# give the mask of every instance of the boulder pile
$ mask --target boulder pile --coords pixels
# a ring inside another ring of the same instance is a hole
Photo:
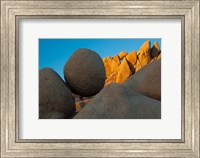
[[[39,75],[39,119],[67,119],[71,118],[76,119],[161,119],[161,52],[160,47],[156,41],[152,47],[150,41],[146,41],[137,52],[134,50],[129,53],[124,51],[119,52],[119,54],[112,57],[109,56],[105,58],[101,59],[97,53],[88,49],[79,49],[75,51],[66,63],[63,70],[65,82],[52,68],[45,68],[40,70]]]
[[[120,52],[119,54],[112,57],[109,56],[102,59],[105,67],[106,73],[106,79],[105,86],[113,82],[116,83],[123,83],[131,76],[139,70],[144,66],[152,62],[161,58],[161,52],[159,44],[156,41],[154,44],[152,48],[151,49],[151,44],[149,40],[143,43],[143,44],[137,52],[134,50],[129,53],[128,53],[124,51]]]

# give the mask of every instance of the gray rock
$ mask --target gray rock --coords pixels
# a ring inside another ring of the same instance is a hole
[[[161,117],[161,102],[157,100],[147,97],[138,93],[137,92],[128,90],[125,86],[119,84],[113,83],[112,83],[107,86],[99,93],[86,105],[83,108],[77,115],[75,115],[74,119],[160,119]]]
[[[66,85],[59,75],[52,69],[50,68],[44,68],[39,71],[39,118],[42,119],[60,119],[71,118],[75,113],[75,103],[70,90]]]
[[[143,67],[137,72],[133,75],[123,84],[127,89],[136,91],[137,92],[143,95],[159,100],[161,100],[161,59],[159,59]]]
[[[72,55],[67,62],[64,67],[64,76],[66,81],[73,93],[77,94],[83,97],[92,96],[98,93],[103,87],[105,82],[106,76],[104,65],[101,58],[100,57],[97,53],[91,50],[87,49],[77,49]]]

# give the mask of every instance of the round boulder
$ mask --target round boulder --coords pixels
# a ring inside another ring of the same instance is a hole
[[[61,78],[53,69],[49,68],[44,68],[39,71],[39,118],[42,119],[60,119],[71,118],[75,113],[75,103],[74,99],[70,90],[66,85],[64,81]]]
[[[106,77],[105,68],[101,58],[100,57],[97,53],[91,50],[87,49],[77,49],[72,55],[67,62],[64,67],[64,76],[67,83],[71,89],[73,93],[78,94],[78,95],[87,97],[88,96],[92,96],[96,94],[103,88],[105,81]]]

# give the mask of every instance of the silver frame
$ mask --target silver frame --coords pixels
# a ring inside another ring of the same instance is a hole
[[[200,153],[199,144],[199,54],[199,9],[200,5],[199,0],[155,1],[111,1],[103,1],[99,0],[95,1],[66,1],[32,0],[34,1],[24,0],[25,1],[17,0],[13,1],[7,0],[1,0],[1,157],[186,157],[190,158],[193,157],[198,158]],[[182,135],[181,139],[165,140],[166,139],[156,140],[137,140],[133,139],[125,140],[73,140],[66,139],[60,140],[20,140],[18,136],[19,132],[18,130],[19,94],[19,76],[18,58],[19,56],[18,50],[19,46],[18,33],[19,28],[18,24],[19,20],[27,17],[28,19],[37,18],[53,19],[58,18],[100,18],[104,19],[117,18],[123,18],[136,19],[140,18],[157,19],[161,18],[170,19],[176,18],[181,19],[182,28],[181,51],[181,66],[182,72],[181,80],[182,84],[181,88],[182,128]]]

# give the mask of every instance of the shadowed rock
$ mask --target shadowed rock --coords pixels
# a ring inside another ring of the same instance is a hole
[[[161,59],[159,59],[143,67],[136,73],[129,78],[124,84],[129,90],[133,90],[143,95],[159,100],[161,100]]]
[[[160,53],[161,52],[159,44],[158,44],[156,41],[151,49],[151,53],[150,51],[151,57],[152,58],[153,58],[157,57]]]
[[[111,83],[106,87],[89,102],[74,118],[75,119],[160,119],[161,117],[161,105],[160,101],[144,96],[134,91],[130,91],[128,90],[122,85],[114,83]]]
[[[135,50],[133,50],[133,51],[129,53],[126,57],[127,60],[130,68],[133,74],[134,72],[135,74],[135,66],[137,62],[137,54]]]
[[[64,82],[58,74],[53,70],[49,68],[44,68],[39,71],[39,118],[42,119],[59,119],[70,118],[75,112],[75,103],[70,90],[65,84]]]
[[[103,88],[105,81],[106,77],[104,65],[101,58],[100,57],[97,53],[91,50],[87,49],[77,49],[72,55],[67,62],[64,67],[64,73],[65,79],[67,83],[71,89],[73,93],[83,96],[91,96],[96,94]]]

